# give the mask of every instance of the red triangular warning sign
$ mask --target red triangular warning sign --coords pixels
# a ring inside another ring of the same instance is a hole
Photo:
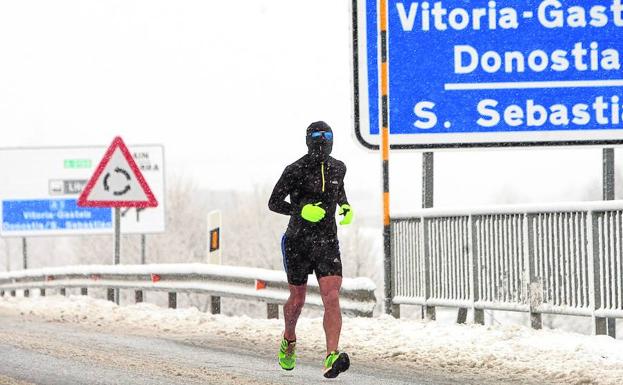
[[[156,207],[158,203],[123,140],[116,136],[104,155],[93,175],[87,183],[78,200],[78,206],[95,207]]]

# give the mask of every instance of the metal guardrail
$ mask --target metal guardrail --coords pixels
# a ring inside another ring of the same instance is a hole
[[[437,306],[445,306],[474,309],[475,322],[484,323],[484,309],[530,312],[533,327],[541,328],[541,313],[593,316],[595,334],[606,334],[606,318],[623,318],[623,201],[608,202],[583,202],[543,206],[527,205],[491,207],[452,210],[444,209],[423,209],[413,214],[391,218],[393,282],[393,304],[419,304],[428,309]]]
[[[46,295],[46,290],[56,289],[64,296],[67,288],[81,288],[81,293],[86,295],[89,288],[107,288],[110,301],[114,299],[113,291],[117,289],[135,289],[135,302],[143,302],[143,291],[164,291],[169,293],[169,307],[175,308],[177,304],[177,293],[203,293],[211,296],[211,312],[215,314],[220,312],[220,298],[225,297],[266,302],[268,318],[278,318],[278,307],[287,301],[289,293],[285,272],[262,269],[231,266],[200,264],[151,264],[146,265],[91,265],[36,269],[0,273],[0,295],[8,294],[15,296],[17,290],[22,290],[27,297],[31,290],[40,289],[40,295]],[[342,313],[358,316],[372,317],[376,301],[374,292],[376,288],[374,283],[368,278],[343,278],[340,302]],[[314,277],[310,277],[306,299],[306,307],[323,308],[318,283]]]

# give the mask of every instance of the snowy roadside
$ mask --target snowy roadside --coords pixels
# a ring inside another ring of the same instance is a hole
[[[344,318],[341,348],[351,354],[354,360],[378,364],[392,359],[392,364],[420,371],[431,370],[468,376],[489,376],[494,379],[546,384],[562,383],[575,384],[620,384],[623,377],[623,341],[603,336],[589,336],[559,331],[547,330],[537,331],[521,326],[444,325],[438,323],[413,320],[397,320],[387,316],[375,318]],[[52,321],[81,323],[86,326],[112,327],[130,332],[199,337],[209,335],[256,346],[269,351],[278,343],[283,321],[206,314],[194,308],[172,310],[145,303],[131,306],[119,306],[107,301],[81,296],[50,296],[30,298],[0,297],[0,315],[5,314],[32,316]],[[302,318],[297,329],[299,350],[318,353],[324,350],[324,341],[321,318]]]

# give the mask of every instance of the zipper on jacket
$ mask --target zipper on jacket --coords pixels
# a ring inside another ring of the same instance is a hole
[[[321,167],[322,185],[322,192],[326,191],[325,190],[325,181],[324,166],[324,162],[321,162]]]

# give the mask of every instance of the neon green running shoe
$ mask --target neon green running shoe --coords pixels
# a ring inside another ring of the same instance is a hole
[[[282,339],[278,356],[279,360],[279,364],[281,368],[288,371],[294,369],[296,362],[296,355],[295,353],[296,341],[289,341],[283,337]]]
[[[344,352],[333,351],[325,358],[324,363],[324,377],[329,378],[333,378],[337,377],[340,373],[344,372],[350,368],[350,362],[348,354]]]

